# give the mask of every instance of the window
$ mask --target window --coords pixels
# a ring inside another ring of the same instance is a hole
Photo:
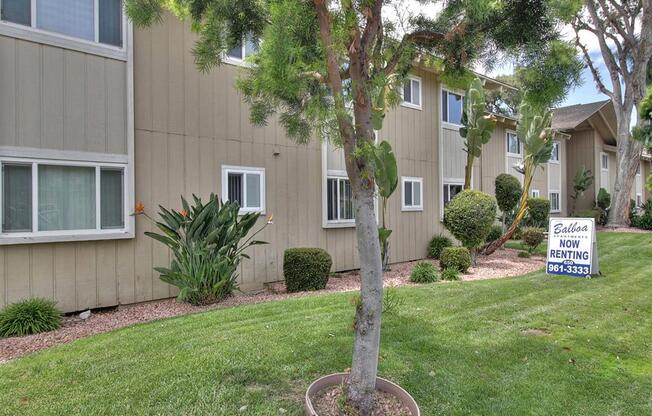
[[[637,167],[636,175],[639,176],[641,175],[641,165],[640,163]]]
[[[232,60],[239,61],[244,61],[248,57],[254,54],[258,51],[258,41],[253,39],[252,35],[246,35],[244,42],[242,42],[229,51],[227,53],[227,57]]]
[[[123,29],[122,0],[2,0],[2,9],[0,15],[1,21],[28,27],[46,32],[54,33],[81,40],[122,48],[123,40]]]
[[[125,166],[113,164],[80,163],[53,161],[34,161],[23,159],[7,159],[2,161],[2,232],[5,237],[29,237],[101,233],[108,230],[125,230]]]
[[[636,207],[639,208],[642,206],[642,195],[641,193],[637,193],[636,195],[636,199],[635,204],[636,202]]]
[[[265,170],[261,168],[222,166],[222,199],[226,201],[234,201],[239,203],[240,207],[240,213],[256,212],[265,213]]]
[[[406,80],[404,85],[403,92],[403,105],[410,108],[421,109],[421,79],[417,77],[409,76]]]
[[[560,143],[555,141],[552,148],[550,161],[552,162],[556,162],[558,163],[560,159]]]
[[[560,212],[560,193],[557,191],[551,191],[549,194],[550,205],[551,209],[550,207],[551,212],[556,213]]]
[[[402,177],[402,193],[403,191],[402,208],[403,211],[423,211],[422,188],[423,179],[414,177]]]
[[[450,92],[446,90],[442,90],[442,121],[450,124],[457,125],[461,125],[463,109],[463,99],[462,95],[457,94]]]
[[[522,152],[522,146],[520,141],[517,136],[515,132],[506,132],[507,148],[507,153],[521,156]]]
[[[601,168],[604,170],[608,170],[609,168],[609,159],[607,154],[605,153],[601,153]]]
[[[444,183],[443,188],[443,201],[445,206],[459,193],[463,191],[463,185],[460,183]]]
[[[531,192],[531,197],[534,198],[539,198],[540,196],[540,191],[535,189],[532,189]]]
[[[327,218],[328,222],[339,223],[353,223],[355,219],[355,213],[353,203],[352,191],[349,179],[345,177],[339,177],[329,176],[327,179]]]

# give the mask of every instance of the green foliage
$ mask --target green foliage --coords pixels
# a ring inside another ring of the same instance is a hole
[[[603,210],[608,210],[611,204],[611,196],[608,191],[604,188],[600,188],[596,199],[596,203],[597,207]]]
[[[410,280],[415,283],[431,283],[437,281],[439,277],[435,266],[428,262],[419,262],[414,267],[410,276]]]
[[[460,279],[460,272],[457,268],[449,267],[448,268],[444,268],[441,273],[441,276],[442,280],[449,281],[456,281]]]
[[[318,248],[293,248],[285,250],[284,254],[283,269],[286,288],[288,292],[294,292],[324,289],[327,284],[332,263],[331,257],[325,250]]]
[[[442,269],[452,268],[462,273],[466,273],[470,267],[472,262],[470,251],[465,247],[448,247],[443,249],[440,258],[440,265]]]
[[[543,228],[533,227],[525,227],[522,232],[522,238],[523,242],[528,248],[529,253],[533,253],[540,244],[544,241],[545,237]]]
[[[473,80],[465,96],[462,120],[462,127],[459,128],[460,135],[464,140],[465,151],[467,152],[467,164],[465,170],[465,180],[464,189],[470,188],[473,160],[481,155],[482,146],[488,143],[496,126],[496,121],[494,117],[489,115],[485,115],[486,109],[486,105],[483,84],[481,80],[476,77]]]
[[[171,250],[173,257],[170,267],[156,267],[161,280],[180,289],[178,299],[195,304],[200,304],[218,301],[231,294],[237,287],[237,270],[242,258],[250,258],[243,251],[254,245],[267,244],[253,239],[265,226],[247,237],[259,218],[260,213],[248,213],[239,217],[239,204],[235,202],[221,203],[217,195],[211,194],[207,203],[203,203],[201,199],[193,195],[194,205],[190,206],[182,196],[182,210],[178,211],[160,206],[159,216],[162,221],[154,221],[156,226],[163,233],[145,232],[146,235],[162,243]]]
[[[575,201],[583,195],[590,187],[593,183],[594,179],[594,176],[591,170],[582,165],[577,171],[574,178],[574,186],[573,184],[574,194],[570,196]]]
[[[538,108],[526,102],[520,108],[521,118],[517,126],[517,135],[523,144],[526,159],[525,163],[531,165],[534,175],[534,170],[539,166],[548,162],[551,157],[553,145],[551,125],[552,115],[551,111],[536,109]],[[529,192],[529,189],[523,190]]]
[[[520,181],[515,177],[509,174],[504,173],[497,176],[495,180],[495,191],[498,208],[504,213],[510,213],[517,205],[522,193],[522,187]]]
[[[451,247],[453,245],[451,240],[447,237],[443,235],[439,234],[434,236],[430,241],[428,247],[428,257],[435,259],[439,259],[441,254],[442,250],[447,247]]]
[[[519,251],[517,255],[520,258],[529,258],[531,257],[531,253],[528,251]]]
[[[386,212],[388,199],[394,192],[397,187],[398,179],[397,162],[391,146],[387,141],[383,141],[379,145],[374,147],[373,158],[375,179],[381,204],[381,225],[378,230],[381,250],[381,255],[384,269],[387,269],[389,261],[389,238],[392,234],[392,230],[386,227]]]
[[[547,228],[550,210],[550,201],[544,198],[533,198],[528,198],[528,213],[527,224],[531,226],[536,227]]]
[[[499,75],[495,77],[496,80],[516,88],[507,88],[495,89],[486,91],[487,110],[496,114],[501,114],[510,117],[517,117],[519,108],[523,99],[523,88],[520,81],[515,74],[508,75]]]
[[[22,336],[50,331],[60,328],[61,323],[61,314],[56,307],[56,302],[54,301],[41,298],[31,298],[14,303],[7,306],[0,312],[0,337]]]
[[[444,216],[444,224],[457,240],[461,241],[463,246],[472,251],[484,243],[490,231],[496,216],[496,202],[495,198],[485,193],[474,190],[464,190],[453,198],[446,206]]]
[[[489,233],[486,238],[485,242],[489,243],[494,241],[498,239],[502,236],[503,232],[502,227],[498,225],[493,225],[491,228]]]
[[[589,209],[579,210],[573,214],[573,217],[582,218],[594,218],[597,224],[601,223],[600,222],[601,214],[601,210],[597,208],[593,208],[595,209]]]
[[[396,313],[399,309],[405,305],[405,301],[404,297],[400,295],[396,288],[392,287],[384,288],[383,305],[383,314],[392,314]]]
[[[635,215],[632,219],[631,225],[634,227],[646,230],[652,230],[652,200],[649,200],[641,206],[642,213],[639,215]]]

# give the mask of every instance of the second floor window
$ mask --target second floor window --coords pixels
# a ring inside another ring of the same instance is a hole
[[[456,94],[442,89],[442,120],[443,122],[455,125],[461,125],[462,120],[463,108],[463,99],[462,95]]]
[[[551,157],[550,161],[553,162],[559,162],[560,158],[560,151],[559,153],[560,147],[558,146],[560,146],[559,142],[554,142],[553,145],[551,153]]]
[[[258,43],[251,35],[247,35],[243,43],[242,41],[227,53],[228,58],[236,60],[241,61],[254,54],[258,51]]]
[[[507,145],[507,152],[511,154],[520,155],[522,154],[521,143],[516,134],[512,132],[508,132],[506,133]]]
[[[2,9],[0,15],[1,21],[25,26],[74,38],[121,48],[123,44],[122,33],[122,0],[2,0]]]
[[[419,78],[410,76],[406,79],[403,90],[403,105],[409,107],[419,109],[421,108],[421,79]]]

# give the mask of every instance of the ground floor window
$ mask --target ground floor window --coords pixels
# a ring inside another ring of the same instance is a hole
[[[443,188],[443,202],[445,207],[458,193],[462,192],[463,188],[463,184],[459,183],[444,183]]]
[[[639,208],[642,206],[642,195],[641,193],[637,193],[636,196],[636,207]]]
[[[73,235],[79,232],[100,232],[108,230],[120,230],[125,228],[125,166],[118,164],[105,164],[81,162],[37,161],[22,159],[3,159],[2,164],[2,205],[2,235],[20,237],[63,235]]]
[[[535,189],[531,190],[531,197],[534,198],[539,198],[540,196],[540,191]]]
[[[557,191],[551,191],[550,193],[549,191],[550,208],[551,212],[556,213],[560,212],[560,193]]]
[[[402,191],[403,195],[402,204],[402,210],[407,211],[418,211],[423,210],[422,189],[423,179],[414,177],[402,177]]]
[[[355,213],[353,205],[353,201],[351,185],[349,179],[344,177],[327,176],[327,221],[333,223],[353,223],[355,219]]]
[[[265,168],[260,168],[229,166],[223,166],[222,171],[222,200],[227,201],[238,202],[240,206],[240,213],[256,212],[265,213]]]

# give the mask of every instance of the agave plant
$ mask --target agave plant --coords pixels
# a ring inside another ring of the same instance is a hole
[[[485,114],[486,110],[486,104],[484,91],[482,81],[476,77],[471,83],[470,87],[466,93],[462,121],[462,126],[459,130],[461,137],[464,138],[465,150],[467,153],[467,160],[465,170],[465,178],[464,189],[470,189],[471,185],[473,162],[475,158],[481,155],[482,146],[489,142],[496,125],[496,121],[493,116]]]
[[[552,113],[547,110],[540,111],[526,103],[520,106],[521,117],[517,127],[517,137],[522,142],[525,154],[523,165],[523,186],[521,196],[514,220],[502,237],[489,244],[483,252],[488,255],[492,253],[510,239],[527,213],[530,188],[536,169],[550,160],[553,146],[551,125]]]
[[[254,245],[267,244],[253,238],[264,229],[266,224],[247,237],[259,218],[260,213],[248,213],[239,217],[239,204],[235,202],[221,203],[217,195],[211,194],[206,205],[197,196],[193,195],[194,205],[190,206],[182,196],[182,209],[177,211],[159,206],[160,221],[155,221],[145,213],[142,204],[137,205],[135,214],[143,215],[153,221],[161,233],[148,232],[144,234],[168,246],[174,256],[169,267],[154,267],[160,274],[161,280],[180,289],[178,299],[195,304],[214,302],[224,298],[237,289],[237,269],[242,258],[250,258],[244,251]]]

